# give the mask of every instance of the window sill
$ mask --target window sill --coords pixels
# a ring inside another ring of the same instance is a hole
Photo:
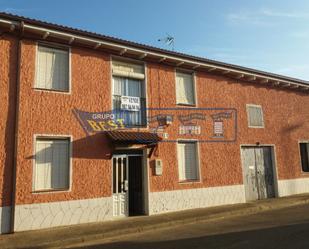
[[[262,129],[266,127],[262,126],[248,126],[248,128],[253,128]]]
[[[192,184],[197,183],[201,183],[200,179],[192,179],[188,180],[183,180],[179,181],[179,184],[190,184],[191,183]]]
[[[53,193],[64,192],[68,192],[71,190],[67,188],[62,188],[64,189],[53,189],[39,190],[35,190],[31,192],[34,194],[40,194]]]
[[[34,87],[33,89],[36,91],[42,91],[46,92],[57,93],[70,94],[70,90],[64,90],[52,89],[40,88]]]
[[[190,107],[197,107],[197,105],[196,104],[192,104],[180,103],[176,103],[177,106],[181,106]]]

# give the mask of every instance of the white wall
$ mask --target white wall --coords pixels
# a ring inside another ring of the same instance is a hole
[[[60,226],[77,224],[93,222],[104,221],[112,218],[112,197],[102,198],[90,199],[67,201],[44,203],[37,204],[17,205],[15,211],[15,231],[22,231],[39,229]]]
[[[279,197],[292,195],[304,193],[309,193],[309,178],[298,178],[300,179],[281,180],[278,181],[278,193]]]
[[[245,203],[245,194],[244,185],[233,185],[231,186],[191,189],[159,192],[154,192],[149,194],[149,201],[150,199],[149,208],[150,214],[156,214],[166,212],[183,210],[188,209],[199,208],[222,205],[240,203]]]

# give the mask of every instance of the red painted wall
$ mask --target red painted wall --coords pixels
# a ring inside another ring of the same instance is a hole
[[[16,199],[16,204],[34,203],[111,196],[111,160],[107,158],[110,151],[110,145],[107,139],[101,134],[87,137],[72,112],[73,108],[93,112],[98,112],[111,110],[111,76],[110,55],[98,51],[74,47],[71,48],[71,94],[34,90],[36,44],[32,41],[24,40],[21,48],[20,100],[18,136]],[[309,95],[304,93],[250,84],[207,73],[196,72],[196,87],[198,107],[208,108],[221,107],[237,109],[238,119],[237,141],[233,143],[199,143],[201,182],[179,183],[176,147],[176,143],[160,143],[158,149],[150,160],[150,191],[157,191],[225,185],[242,184],[242,173],[240,153],[240,145],[245,144],[253,144],[257,143],[275,145],[277,168],[279,179],[285,179],[307,177],[307,174],[301,172],[298,140],[305,139],[309,140],[309,108]],[[35,134],[54,135],[71,135],[73,139],[72,179],[70,191],[47,193],[32,193],[32,178]],[[148,107],[163,108],[177,107],[175,92],[175,68],[147,62],[147,83]],[[246,104],[257,104],[263,106],[265,129],[248,128],[246,109]],[[1,83],[8,93],[9,81],[15,82],[9,74],[9,67],[15,63],[2,48],[0,55],[5,62],[0,67],[5,76]],[[1,129],[11,132],[11,128],[7,128],[9,108],[13,108],[8,103],[7,97],[1,97],[1,102],[5,110],[1,115]],[[162,158],[164,167],[162,176],[154,176],[152,169],[155,157]],[[187,137],[178,135],[178,120],[166,129],[170,139],[177,139]],[[4,172],[6,156],[10,157],[12,152],[0,149],[1,171]],[[10,183],[1,174],[0,182],[7,182],[6,187],[0,184],[0,190],[5,192],[4,197],[10,192],[2,189],[9,189]],[[0,46],[7,51],[10,44],[16,44],[4,39],[0,39]],[[0,140],[2,149],[6,142],[2,131]],[[225,132],[231,133],[234,127],[230,126]],[[210,127],[203,127],[206,131]],[[8,176],[11,170],[7,170]]]
[[[17,40],[3,34],[0,38],[0,206],[6,206],[11,205],[12,177],[13,154],[14,148],[14,129],[16,89],[15,87],[16,83],[16,71],[17,49]]]

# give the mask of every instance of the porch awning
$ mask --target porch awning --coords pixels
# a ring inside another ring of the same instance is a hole
[[[156,134],[157,133],[145,132],[125,131],[107,131],[106,133],[108,138],[113,142],[119,144],[135,144],[154,145],[158,143],[158,142],[162,140],[163,139]]]

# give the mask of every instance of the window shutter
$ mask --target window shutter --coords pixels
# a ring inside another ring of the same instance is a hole
[[[68,186],[68,181],[69,177],[67,168],[68,170],[69,161],[68,163],[69,158],[68,143],[67,141],[54,141],[53,144],[52,169],[53,167],[52,174],[52,180],[51,184],[52,188],[67,188]]]
[[[36,141],[35,171],[34,189],[38,190],[61,189],[69,187],[69,140],[65,139],[59,139],[49,140],[41,139]]]
[[[176,95],[177,103],[186,103],[185,90],[185,86],[184,79],[177,74],[176,81]]]
[[[247,105],[247,111],[249,127],[264,127],[263,114],[261,106]]]
[[[69,90],[69,55],[67,50],[63,50],[52,48],[40,46],[38,48],[37,60],[36,79],[36,86],[37,88],[58,90],[65,91]]]
[[[181,143],[179,143],[178,146],[178,160],[179,174],[179,178],[180,180],[184,180],[186,179],[185,177],[185,173],[184,175],[185,171],[184,169],[185,167],[185,152],[184,148],[185,144]]]
[[[46,189],[50,189],[51,187],[50,183],[51,181],[51,165],[52,151],[51,142],[45,141],[38,141],[36,147],[36,161],[35,166],[36,164],[35,173],[35,189],[37,190]]]
[[[188,143],[186,144],[185,145],[185,171],[186,179],[197,179],[197,169],[196,148],[196,144],[194,143]]]
[[[176,95],[177,103],[184,104],[195,104],[195,98],[194,87],[193,76],[192,74],[188,74],[176,72]]]
[[[198,171],[197,149],[197,147],[196,143],[190,142],[180,142],[182,143],[178,143],[178,155],[179,175],[179,179],[182,180],[195,180],[199,178]]]
[[[144,66],[140,64],[136,64],[118,61],[113,61],[112,64],[112,72],[114,76],[126,77],[139,79],[143,80],[145,78],[144,71]]]

